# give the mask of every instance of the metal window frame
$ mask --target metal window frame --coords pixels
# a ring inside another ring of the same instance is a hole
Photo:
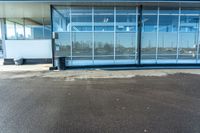
[[[95,57],[95,41],[94,36],[95,38],[94,25],[94,6],[92,6],[92,58],[93,66],[95,64],[94,59],[95,61],[94,55]]]
[[[136,19],[136,23],[135,28],[136,26],[135,39],[135,44],[134,45],[135,49],[134,53],[135,51],[135,59],[134,64],[138,63],[137,62],[137,60],[138,56],[137,58],[138,53],[137,48],[138,50],[137,42],[138,44],[138,14],[139,16],[138,11],[138,7],[137,5],[135,11],[136,9],[136,16],[135,14]]]
[[[159,29],[160,23],[159,25],[160,21],[160,7],[158,7],[157,10],[157,29],[156,33],[157,31],[156,36],[156,65],[157,63],[158,59],[158,55],[159,41]]]
[[[180,28],[181,14],[181,7],[177,8],[179,9],[178,20],[177,34],[177,47],[176,60],[176,64],[178,64],[179,58],[179,54],[180,40]]]
[[[72,19],[72,12],[71,14],[72,10],[71,12],[71,6],[69,9],[70,11],[69,11],[70,25],[69,29],[70,37],[70,57],[71,55],[70,60],[72,65],[73,63],[73,58],[72,60],[73,55],[72,51],[73,53],[73,46],[72,33],[72,25],[71,27]]]
[[[137,47],[138,53],[137,51],[138,55],[137,54],[138,58],[137,62],[138,60],[137,65],[139,65],[140,67],[141,63],[141,50],[142,38],[141,40],[142,36],[142,19],[143,13],[142,15],[143,7],[141,4],[138,9],[138,14],[139,12],[138,19],[138,26],[137,24],[138,28],[138,32],[137,35],[138,33],[137,38]]]
[[[200,46],[200,13],[199,15],[199,19],[198,30],[198,34],[197,47],[197,52],[196,56],[197,55],[196,62],[197,64],[199,60],[199,56],[200,52],[199,54],[200,50],[199,51],[200,47],[199,44]]]
[[[114,47],[113,45],[114,52],[113,50],[114,54],[114,58],[113,56],[114,60],[114,64],[115,64],[116,56],[116,6],[114,6],[114,36],[113,34],[114,38],[114,41],[113,39],[114,43]]]

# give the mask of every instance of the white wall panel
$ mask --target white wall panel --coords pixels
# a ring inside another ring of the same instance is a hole
[[[38,58],[36,59],[48,58],[52,58],[52,53],[51,40],[7,40],[5,41],[6,51],[6,58],[20,58],[31,59]]]

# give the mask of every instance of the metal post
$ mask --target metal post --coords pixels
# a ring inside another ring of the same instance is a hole
[[[157,42],[156,49],[156,65],[157,63],[158,58],[158,54],[159,40],[159,17],[160,11],[160,7],[158,7],[157,11],[158,9],[157,14],[157,32],[156,41],[157,41],[156,44]]]
[[[199,57],[199,51],[200,45],[199,47],[200,43],[200,17],[199,15],[199,20],[198,29],[198,33],[197,46],[197,54],[195,55],[197,55],[196,59],[196,63],[198,63]]]
[[[114,8],[114,48],[113,46],[114,50],[114,63],[115,65],[116,53],[116,49],[115,51],[116,45],[116,5]]]
[[[71,66],[73,62],[72,56],[73,56],[72,50],[73,46],[72,33],[72,18],[71,11],[72,13],[71,8],[70,6],[69,11],[70,9],[70,15],[69,13],[70,17],[70,22],[69,27],[70,41],[71,44],[70,49],[71,62]]]
[[[94,46],[95,48],[94,41],[94,7],[92,5],[92,56],[93,66],[94,64]]]
[[[53,7],[54,6],[50,5],[51,19],[51,39],[52,53],[52,66],[55,67],[55,40],[54,40],[52,35],[53,33]]]
[[[178,27],[177,40],[177,52],[176,59],[176,63],[178,63],[179,53],[180,37],[180,19],[181,15],[180,17],[181,12],[181,8],[179,6],[179,10],[178,21]]]
[[[138,22],[138,40],[137,44],[138,50],[137,48],[138,52],[138,65],[141,65],[141,43],[142,29],[142,5],[140,5],[139,8]]]
[[[136,19],[135,23],[136,29],[136,34],[135,38],[136,36],[135,42],[135,46],[132,47],[135,47],[135,63],[136,65],[137,57],[137,52],[138,46],[137,48],[138,36],[138,7],[136,7]]]

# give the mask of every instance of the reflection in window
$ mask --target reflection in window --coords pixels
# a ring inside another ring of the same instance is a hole
[[[136,8],[134,7],[122,7],[118,6],[120,7],[116,7],[116,12],[117,14],[130,15],[135,15],[136,13]]]
[[[72,54],[73,52],[72,56],[73,55],[72,59],[74,60],[78,60],[87,59],[92,60],[92,33],[85,33],[73,32],[72,35],[73,40],[72,47]]]
[[[72,31],[92,31],[92,15],[73,15],[72,18]]]
[[[198,36],[199,20],[199,16],[181,16],[180,29],[180,38],[179,55],[179,59],[196,59],[197,54],[198,40]]]
[[[136,33],[117,33],[116,36],[116,51],[115,49],[116,55],[116,59],[134,59],[135,57],[135,52],[136,46],[135,41]]]
[[[64,33],[60,32],[62,33],[57,33],[57,37],[59,38],[55,39],[55,57],[66,57],[70,58],[71,54],[71,48],[70,37],[70,33],[64,32],[66,33],[62,32]]]
[[[17,39],[24,39],[24,29],[22,24],[16,24],[16,33]]]
[[[43,19],[41,18],[26,18],[25,21],[25,27],[26,39],[42,39],[43,37]]]
[[[176,16],[168,15],[161,15],[159,21],[160,19],[159,26],[159,31],[162,32],[177,32],[178,30],[178,16],[174,15]]]
[[[50,18],[23,18],[19,19],[6,19],[6,39],[20,39],[18,40],[27,39],[50,39],[51,37],[51,29]]]
[[[160,7],[160,14],[164,15],[162,14],[169,15],[174,15],[174,14],[178,15],[179,13],[179,8],[177,7],[170,7],[166,6],[164,7]],[[167,16],[166,15],[166,17],[167,17]]]
[[[117,15],[116,18],[116,30],[119,31],[134,32],[136,32],[136,16],[134,15]]]
[[[95,14],[94,18],[94,22],[95,28],[94,26],[95,31],[114,31],[114,8],[95,8],[94,11]]]
[[[95,39],[94,37],[95,43],[95,49],[94,54],[95,54],[94,58],[97,60],[101,59],[105,59],[105,60],[109,59],[113,60],[114,58],[114,33],[97,33],[96,31],[95,35]]]
[[[6,20],[6,33],[7,39],[16,39],[16,32],[15,29],[16,31],[15,24],[16,23]]]
[[[159,37],[158,41],[159,45],[158,52],[158,59],[176,59],[177,51],[178,27],[178,16],[174,15],[161,15],[159,20]],[[170,62],[172,62],[171,60]]]
[[[71,10],[72,15],[79,14],[79,15],[83,15],[92,14],[92,8],[90,7],[72,7]]]
[[[45,18],[43,19],[44,25],[44,39],[50,39],[51,37],[51,19],[49,18]]]
[[[10,39],[24,39],[24,29],[23,25],[24,27],[23,19],[7,19],[6,21],[7,25],[6,26],[7,30],[6,28],[7,34],[7,38]]]
[[[72,17],[71,15],[72,19],[72,31],[92,31],[92,8],[90,7],[81,7],[83,8],[77,7],[73,7],[72,9],[71,7]]]
[[[53,16],[53,31],[56,32],[62,32],[66,31],[69,32],[70,30],[70,16],[69,14],[70,12],[69,8],[57,7],[53,10],[52,14]]]
[[[155,60],[156,59],[156,55],[157,39],[157,15],[144,15],[142,19],[143,24],[142,35],[142,41],[141,58],[144,60],[151,59]],[[153,63],[155,62],[150,62]]]
[[[200,13],[200,8],[192,7],[193,8],[182,7],[181,10],[181,14],[195,14],[199,15]]]

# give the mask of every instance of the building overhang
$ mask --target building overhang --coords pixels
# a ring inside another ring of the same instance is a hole
[[[0,3],[0,18],[11,18],[16,17],[14,18],[31,17],[50,17],[50,5],[79,5],[86,6],[90,5],[101,6],[118,5],[129,6],[135,6],[139,5],[148,6],[168,6],[175,7],[179,6],[184,7],[196,7],[196,8],[200,7],[200,1],[198,0],[191,0],[193,1],[185,0],[136,0],[100,0],[102,1],[96,0],[39,0],[35,1],[31,0],[1,0]]]

